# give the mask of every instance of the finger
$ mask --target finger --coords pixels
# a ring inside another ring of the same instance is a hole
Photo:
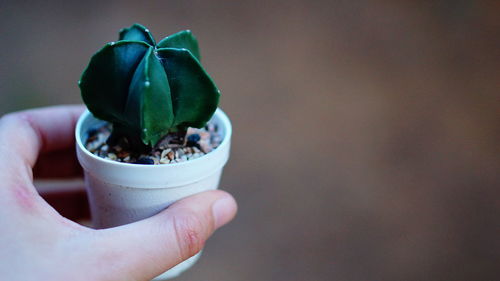
[[[198,253],[203,247],[205,242],[214,230],[229,222],[236,215],[237,205],[232,196],[225,192],[218,190],[206,192],[191,196],[177,202],[161,213],[150,218],[131,224],[110,229],[99,230],[103,236],[99,248],[103,250],[107,258],[113,262],[112,267],[135,280],[148,280],[160,274],[184,260]]]
[[[50,152],[41,154],[39,156],[33,169],[34,178],[71,178],[82,177],[83,171],[77,160],[76,154],[73,147],[69,149]]]
[[[10,175],[11,179],[31,179],[31,169],[34,165],[38,156],[39,152],[46,153],[67,148],[74,146],[74,130],[77,119],[84,109],[82,106],[57,106],[39,109],[29,110],[7,114],[0,119],[0,156],[0,171],[7,171],[6,175]]]

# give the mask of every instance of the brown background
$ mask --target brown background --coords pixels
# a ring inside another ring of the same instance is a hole
[[[81,102],[76,82],[93,53],[107,42],[116,40],[118,30],[137,21],[148,26],[158,39],[181,29],[192,29],[200,41],[204,64],[222,91],[222,107],[232,119],[234,130],[232,158],[225,171],[222,187],[235,195],[241,207],[235,222],[221,230],[208,242],[202,260],[179,280],[499,280],[500,248],[500,179],[499,175],[500,99],[500,5],[492,1],[232,1],[19,1],[2,0],[0,6],[0,114],[29,107]]]

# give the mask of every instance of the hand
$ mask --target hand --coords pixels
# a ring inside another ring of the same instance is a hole
[[[228,194],[222,191],[211,191],[198,194],[179,201],[160,213],[150,218],[130,224],[108,229],[96,230],[82,226],[62,216],[37,193],[33,184],[33,177],[74,177],[82,172],[75,159],[74,142],[74,129],[77,118],[84,109],[80,106],[60,106],[13,113],[6,115],[0,119],[0,275],[3,280],[149,280],[198,252],[215,229],[227,223],[234,217],[237,208],[234,199]]]

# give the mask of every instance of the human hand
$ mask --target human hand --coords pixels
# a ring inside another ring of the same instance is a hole
[[[175,203],[165,210],[150,218],[130,224],[108,229],[96,230],[78,224],[62,216],[39,195],[33,184],[33,177],[74,177],[82,172],[75,158],[74,145],[74,129],[77,118],[84,109],[80,106],[59,106],[7,114],[0,120],[0,274],[4,280],[149,280],[195,254],[203,247],[204,243],[214,230],[229,222],[235,215],[237,207],[233,198],[224,191],[210,191],[191,196]]]

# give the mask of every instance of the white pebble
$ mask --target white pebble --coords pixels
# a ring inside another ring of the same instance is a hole
[[[168,153],[172,150],[169,148],[167,149],[162,151],[161,156],[161,158],[166,158]]]
[[[116,160],[117,158],[116,154],[112,153],[108,153],[108,158],[112,160]]]

